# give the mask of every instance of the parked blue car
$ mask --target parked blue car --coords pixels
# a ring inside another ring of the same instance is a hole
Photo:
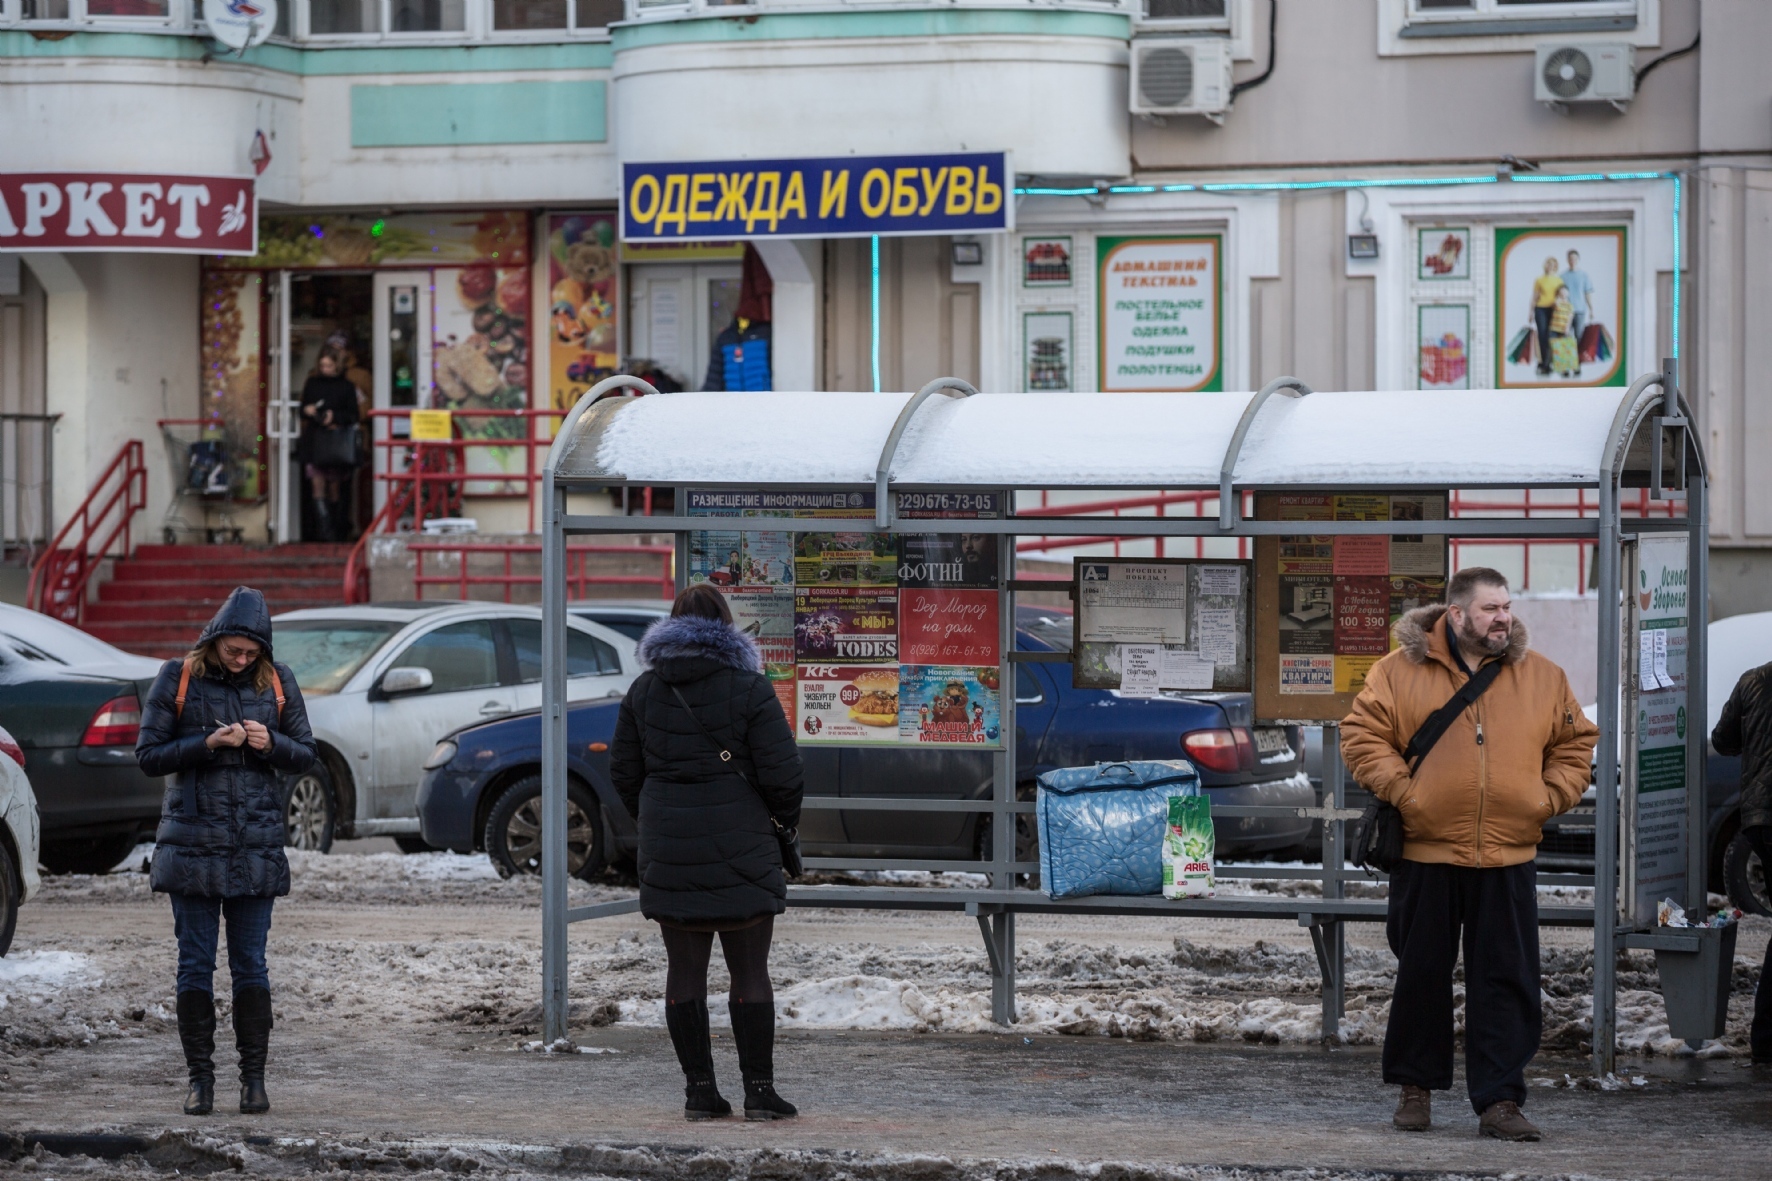
[[[1203,787],[1215,803],[1314,806],[1317,796],[1303,770],[1303,738],[1299,727],[1254,727],[1252,698],[1247,693],[1197,693],[1136,700],[1107,691],[1073,689],[1068,662],[1015,664],[1019,794],[1031,800],[1036,776],[1052,768],[1121,760],[1189,758],[1200,771]],[[540,718],[531,711],[464,728],[443,739],[428,760],[417,803],[423,839],[433,847],[486,852],[502,873],[536,872],[540,864]],[[821,747],[802,744],[808,796],[989,800],[992,789],[991,756],[983,751]],[[990,849],[989,817],[971,813],[852,811],[809,807],[802,816],[801,838],[808,856],[897,857],[962,860],[978,858]],[[631,857],[638,836],[609,779],[608,751],[620,703],[592,701],[568,710],[569,863],[581,877]],[[1310,818],[1225,818],[1217,824],[1220,857],[1302,853],[1312,834]],[[1068,652],[1071,643],[1072,617],[1062,610],[1022,606],[1017,613],[1018,647],[1025,652]],[[1031,818],[1018,837],[1018,860],[1037,860]]]

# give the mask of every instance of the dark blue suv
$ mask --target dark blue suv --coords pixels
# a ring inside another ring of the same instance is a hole
[[[1167,694],[1153,699],[1124,698],[1111,691],[1072,689],[1068,662],[1015,664],[1019,794],[1031,799],[1036,775],[1048,769],[1120,760],[1190,758],[1209,794],[1216,803],[1314,806],[1317,796],[1303,770],[1303,740],[1298,727],[1254,727],[1252,698],[1246,693]],[[538,714],[528,712],[465,728],[439,742],[419,789],[418,810],[424,840],[434,847],[486,851],[502,873],[533,872],[539,867],[540,725]],[[826,748],[802,744],[808,796],[989,800],[992,790],[991,756],[978,751],[877,748]],[[802,816],[801,835],[807,856],[888,857],[970,860],[989,848],[989,817],[969,813],[857,811],[809,807]],[[608,751],[619,703],[599,702],[572,706],[568,715],[569,845],[573,872],[585,875],[631,855],[637,835],[609,780]],[[1310,818],[1225,818],[1217,824],[1220,857],[1304,852],[1313,832]],[[1025,652],[1061,653],[1069,651],[1073,624],[1067,611],[1023,606],[1017,612],[1018,647]],[[1036,860],[1031,825],[1018,839],[1018,859]]]

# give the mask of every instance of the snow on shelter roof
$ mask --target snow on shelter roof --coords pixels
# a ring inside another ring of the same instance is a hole
[[[1454,486],[1594,483],[1623,390],[1605,389],[1325,392],[1268,398],[1247,435],[1234,473],[1238,486]],[[897,485],[993,487],[1216,487],[1228,443],[1252,393],[1050,393],[931,397],[913,417],[896,452],[890,478]],[[590,407],[550,458],[559,477],[583,481],[771,486],[872,483],[883,445],[910,393],[771,392],[685,392],[604,400]]]

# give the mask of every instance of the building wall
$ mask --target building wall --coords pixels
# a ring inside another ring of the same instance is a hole
[[[880,389],[914,391],[936,377],[955,376],[976,385],[980,382],[980,284],[955,280],[951,262],[952,238],[931,236],[882,239],[880,289]],[[836,391],[872,389],[871,326],[871,253],[868,239],[839,239],[825,243],[825,362],[823,388]]]

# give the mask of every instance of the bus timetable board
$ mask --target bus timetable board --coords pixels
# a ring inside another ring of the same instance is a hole
[[[1248,690],[1251,678],[1249,627],[1250,591],[1249,563],[1235,560],[1078,558],[1074,562],[1075,593],[1073,687],[1116,690],[1127,696],[1153,696],[1165,690]]]
[[[961,532],[964,521],[1002,517],[1008,497],[1000,492],[895,492],[901,519],[955,520],[955,533],[895,534],[875,530],[873,490],[834,489],[827,491],[688,491],[688,515],[721,519],[719,528],[693,531],[688,536],[688,582],[714,585],[726,599],[737,626],[757,640],[767,674],[799,742],[826,745],[894,745],[993,749],[1001,746],[1002,580],[998,535]],[[807,528],[791,532],[744,530],[743,517],[802,517]]]
[[[1258,720],[1340,721],[1350,710],[1370,668],[1392,648],[1391,628],[1406,610],[1445,600],[1449,539],[1442,535],[1332,535],[1305,533],[1258,537],[1254,540],[1255,624],[1255,710]],[[1446,517],[1447,495],[1441,491],[1355,494],[1267,493],[1256,495],[1254,520],[1298,520],[1303,531],[1311,521],[1442,520]]]

